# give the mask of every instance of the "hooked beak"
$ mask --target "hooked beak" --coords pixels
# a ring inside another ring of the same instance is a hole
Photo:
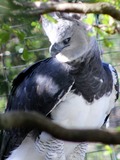
[[[56,56],[57,54],[61,52],[64,47],[61,47],[60,44],[56,43],[55,42],[52,46],[51,44],[50,50],[51,56]]]

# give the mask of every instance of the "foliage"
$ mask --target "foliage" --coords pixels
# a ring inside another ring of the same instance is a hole
[[[32,8],[28,5],[23,6],[22,3],[27,4],[27,2],[33,2],[37,0],[1,0],[0,3],[0,58],[0,70],[1,68],[0,77],[0,95],[3,96],[7,94],[8,95],[11,86],[11,82],[18,73],[23,69],[34,62],[47,57],[49,56],[48,49],[44,48],[48,48],[49,44],[48,40],[45,37],[43,33],[41,25],[39,20],[39,16],[37,13],[32,16],[32,14],[29,15],[30,11],[32,11]],[[95,28],[93,28],[94,35],[98,37],[100,39],[104,39],[104,44],[103,42],[104,47],[109,49],[114,48],[114,45],[116,45],[115,41],[111,41],[107,40],[107,37],[112,34],[116,34],[116,27],[118,23],[114,19],[109,16],[105,15],[99,15],[89,14],[84,20],[86,23],[91,25]],[[113,4],[118,8],[120,7],[120,3],[119,2],[120,0],[113,0],[112,2],[109,0],[104,0],[105,2],[109,2]],[[46,14],[45,16],[51,21],[55,21],[50,16]],[[102,0],[87,0],[87,2],[99,2]],[[0,100],[1,104],[2,105],[0,107],[4,106],[2,104],[4,104],[5,98]],[[106,56],[105,59],[109,60]],[[74,0],[70,1],[74,3]],[[86,3],[86,0],[82,1]]]
[[[39,15],[37,14],[33,16],[27,13],[32,9],[29,7],[24,7],[20,4],[28,2],[33,2],[36,0],[16,0],[15,4],[13,0],[0,0],[0,111],[2,112],[6,104],[7,100],[7,96],[9,93],[11,86],[11,82],[20,71],[25,68],[29,65],[41,59],[45,58],[49,56],[48,49],[49,43],[47,39],[44,35],[42,29],[41,25],[39,21]],[[115,21],[112,17],[105,15],[99,15],[89,14],[82,20],[86,23],[93,26],[93,32],[95,36],[99,39],[100,44],[106,53],[103,57],[104,60],[109,62],[115,65],[119,63],[120,57],[120,46],[119,39],[120,37],[118,33],[116,36],[117,28],[120,22]],[[99,159],[106,159],[108,153],[112,155],[112,150],[110,146],[105,146],[106,152],[98,155]],[[120,10],[120,0],[104,0],[104,2],[109,2],[116,6]],[[103,2],[103,0],[84,0],[81,2],[91,2],[89,3],[98,2]],[[88,159],[96,159],[96,152],[95,155],[93,153]],[[49,15],[45,15],[50,21],[54,21],[56,23]],[[112,34],[112,40],[108,39]],[[118,71],[120,71],[120,67],[118,65]],[[70,0],[68,1],[74,2],[74,0]],[[116,48],[117,50],[119,52],[116,52]],[[103,145],[101,148],[103,149]]]
[[[1,95],[0,102],[0,111],[6,104],[6,95],[8,95],[11,86],[11,82],[20,71],[29,65],[35,62],[48,56],[48,49],[47,51],[45,50],[41,51],[40,49],[44,48],[48,48],[49,44],[48,40],[44,37],[41,27],[41,25],[39,22],[39,16],[31,17],[33,16],[28,16],[24,17],[20,16],[15,16],[10,14],[10,11],[17,10],[21,11],[24,10],[13,3],[12,4],[12,0],[9,0],[9,4],[7,0],[5,1],[0,0],[0,5],[0,55],[0,71],[1,69],[0,76],[0,97]],[[17,1],[20,2],[27,2],[23,0],[24,1]]]

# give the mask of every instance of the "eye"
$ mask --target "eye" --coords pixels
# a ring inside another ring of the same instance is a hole
[[[67,38],[64,40],[63,41],[63,42],[66,46],[70,41],[71,38],[69,38],[71,37]]]

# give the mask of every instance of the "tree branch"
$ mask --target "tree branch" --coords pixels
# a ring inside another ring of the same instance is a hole
[[[120,10],[116,9],[114,6],[109,3],[104,2],[92,3],[70,3],[64,2],[60,3],[56,2],[45,2],[47,3],[41,2],[36,2],[30,3],[30,2],[28,3],[23,3],[22,5],[23,7],[27,7],[32,8],[32,10],[28,10],[27,13],[25,10],[25,14],[33,14],[31,15],[37,14],[41,14],[57,11],[62,12],[66,12],[83,13],[87,14],[89,13],[102,14],[106,14],[111,16],[117,20],[120,20]]]
[[[70,129],[66,129],[54,123],[42,115],[35,112],[12,112],[10,113],[0,114],[0,129],[11,129],[17,127],[31,128],[36,128],[42,131],[45,131],[49,133],[55,137],[59,139],[66,140],[66,141],[83,142],[85,141],[90,142],[101,142],[105,144],[120,144],[120,132],[107,130],[105,131],[97,129],[92,130],[90,129],[82,130]]]

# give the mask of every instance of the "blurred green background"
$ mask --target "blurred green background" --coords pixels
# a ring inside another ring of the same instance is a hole
[[[9,0],[0,0],[0,113],[4,112],[4,109],[6,105],[8,96],[10,92],[12,82],[19,72],[30,65],[39,60],[49,57],[49,49],[50,44],[42,29],[40,21],[40,15],[36,13],[37,14],[29,14],[32,8],[27,6],[25,8],[17,4],[21,3],[33,2],[36,0],[15,0],[17,1]],[[118,72],[120,78],[120,22],[115,20],[111,17],[107,15],[101,15],[89,14],[82,20],[86,23],[93,26],[93,33],[96,37],[98,41],[100,47],[102,51],[102,56],[103,61],[110,63],[115,66]],[[91,148],[89,148],[89,152],[86,156],[86,160],[120,160],[119,149],[120,151],[119,145],[114,147],[105,145],[97,144],[99,145],[91,145]],[[106,0],[103,2],[110,2],[120,10],[120,0]],[[102,2],[104,1],[98,0],[83,0],[82,2]],[[120,101],[119,99],[115,106],[120,106]]]

